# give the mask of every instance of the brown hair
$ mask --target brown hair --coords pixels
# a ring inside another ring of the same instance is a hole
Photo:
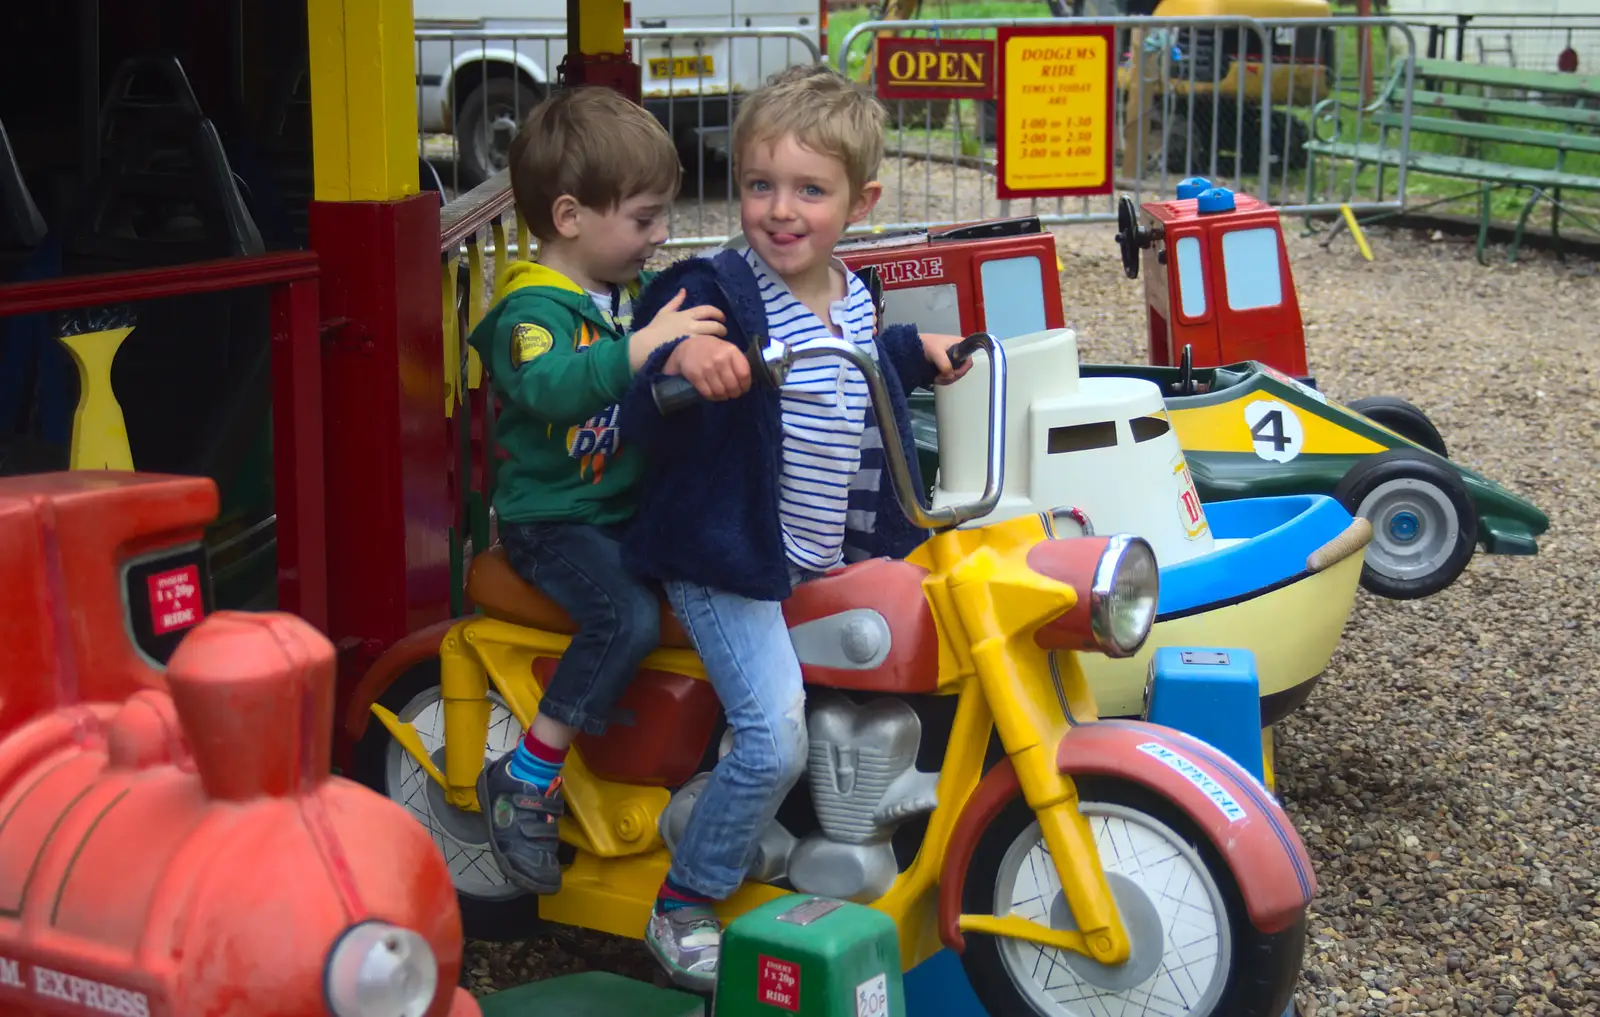
[[[658,121],[641,107],[608,87],[583,86],[558,91],[532,108],[510,145],[508,162],[515,204],[534,236],[545,241],[556,235],[551,213],[553,202],[566,193],[587,207],[607,212],[637,194],[660,192],[675,196],[681,181],[681,168],[674,143]]]
[[[776,74],[744,101],[735,119],[732,136],[735,173],[744,154],[755,144],[772,143],[790,134],[805,147],[843,162],[853,196],[858,196],[866,185],[876,178],[883,156],[887,111],[876,98],[824,64],[796,65]]]

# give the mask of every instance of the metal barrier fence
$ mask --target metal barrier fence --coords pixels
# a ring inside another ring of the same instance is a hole
[[[678,246],[721,242],[728,227],[726,210],[733,200],[732,184],[723,168],[737,94],[750,91],[776,72],[795,64],[819,62],[823,57],[816,38],[800,29],[763,27],[718,28],[628,28],[624,34],[641,66],[644,104],[676,140],[688,171],[669,230]],[[443,183],[452,195],[472,189],[504,167],[505,151],[521,119],[555,81],[567,39],[565,28],[514,30],[458,30],[420,29],[415,31],[419,144],[423,156],[442,167]]]
[[[1269,201],[1289,213],[1326,212],[1348,203],[1357,212],[1399,209],[1405,202],[1405,170],[1383,194],[1372,174],[1305,152],[1313,108],[1322,119],[1318,136],[1366,137],[1364,98],[1399,69],[1407,85],[1395,93],[1409,119],[1410,57],[1418,51],[1412,29],[1393,18],[1338,18],[1268,21],[1246,18],[1123,18],[935,19],[860,23],[839,45],[836,67],[850,78],[873,84],[873,39],[888,36],[994,39],[998,27],[1110,26],[1114,31],[1117,66],[1114,108],[1115,190],[1141,200],[1168,195],[1185,176],[1200,175]],[[678,141],[688,172],[669,226],[671,247],[700,247],[720,242],[737,229],[737,202],[725,147],[738,96],[787,66],[822,59],[816,41],[800,30],[783,28],[628,29],[627,40],[640,46],[645,103]],[[523,113],[543,94],[566,43],[564,30],[417,30],[419,139],[424,155],[440,165],[450,193],[467,191],[503,166],[503,151]],[[886,191],[870,219],[853,232],[1020,214],[1017,204],[1051,224],[1115,220],[1115,197],[1004,202],[996,197],[995,102],[889,102],[888,156],[879,174]],[[1408,129],[1397,137],[1402,155],[1410,148]]]
[[[1592,75],[1600,72],[1600,13],[1461,13],[1421,9],[1388,11],[1388,16],[1411,27],[1421,41],[1418,56],[1517,68],[1523,70],[1556,71]]]
[[[1356,211],[1393,210],[1405,202],[1403,176],[1395,193],[1380,195],[1371,179],[1331,165],[1311,174],[1311,158],[1304,148],[1312,110],[1336,120],[1338,133],[1362,135],[1362,95],[1398,70],[1407,71],[1414,43],[1410,28],[1390,18],[1299,19],[1099,17],[1070,19],[968,19],[868,22],[856,26],[843,38],[836,64],[841,72],[871,81],[869,41],[881,35],[993,39],[999,27],[1109,26],[1114,29],[1118,62],[1114,105],[1115,187],[1139,200],[1170,194],[1182,178],[1196,174],[1257,196],[1291,213],[1326,212],[1348,202]],[[886,194],[865,230],[1019,214],[1018,203],[1047,223],[1115,221],[1115,197],[1006,202],[996,198],[995,103],[960,101],[939,103],[890,102],[890,159],[880,175]],[[1401,151],[1409,146],[1409,132],[1401,132]]]

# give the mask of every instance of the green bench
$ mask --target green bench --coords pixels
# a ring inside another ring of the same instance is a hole
[[[1531,193],[1520,214],[1508,259],[1515,261],[1529,217],[1541,197],[1552,202],[1552,230],[1558,241],[1561,213],[1600,232],[1596,226],[1562,203],[1562,191],[1600,192],[1600,173],[1566,169],[1568,155],[1600,156],[1600,76],[1534,71],[1441,60],[1416,60],[1411,103],[1409,151],[1402,153],[1398,142],[1405,124],[1405,65],[1403,61],[1371,104],[1360,111],[1358,123],[1379,127],[1377,143],[1325,137],[1328,127],[1340,131],[1339,98],[1327,99],[1313,111],[1313,139],[1305,145],[1308,153],[1352,160],[1358,173],[1363,163],[1378,167],[1378,194],[1383,193],[1385,169],[1405,166],[1407,171],[1477,181],[1481,201],[1477,256],[1483,262],[1489,222],[1491,193],[1502,188],[1527,188]],[[1418,149],[1414,139],[1427,134],[1459,138],[1463,143],[1486,142],[1555,151],[1555,167],[1546,168],[1512,164],[1461,154],[1450,154]],[[1513,99],[1464,91],[1469,87],[1539,92],[1574,104],[1556,105],[1530,98]],[[1412,211],[1461,197],[1457,195],[1402,210]],[[1512,126],[1492,118],[1516,118],[1530,123]]]

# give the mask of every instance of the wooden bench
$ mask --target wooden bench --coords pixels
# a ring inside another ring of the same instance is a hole
[[[1562,212],[1600,233],[1600,229],[1561,202],[1563,190],[1600,192],[1600,172],[1575,172],[1565,168],[1569,153],[1600,156],[1600,76],[1534,71],[1441,60],[1416,60],[1409,121],[1412,144],[1403,154],[1398,141],[1408,122],[1405,106],[1405,65],[1403,61],[1371,104],[1360,110],[1358,123],[1379,127],[1377,143],[1325,137],[1328,128],[1339,132],[1339,99],[1327,99],[1312,112],[1313,138],[1306,146],[1308,153],[1352,160],[1358,173],[1364,163],[1378,166],[1378,192],[1382,194],[1385,169],[1404,166],[1406,170],[1479,182],[1480,216],[1477,252],[1480,263],[1484,258],[1492,192],[1506,187],[1527,188],[1531,193],[1522,210],[1508,257],[1514,262],[1529,218],[1541,197],[1552,202],[1552,231],[1558,240]],[[1449,154],[1417,149],[1413,141],[1418,134],[1427,134],[1555,151],[1555,167],[1543,168],[1506,163],[1460,154]],[[1512,99],[1463,91],[1464,87],[1508,89],[1557,97],[1573,105],[1557,105],[1531,98]],[[1403,210],[1412,211],[1461,197],[1455,195]],[[1519,126],[1498,122],[1494,118],[1516,118],[1527,123]]]

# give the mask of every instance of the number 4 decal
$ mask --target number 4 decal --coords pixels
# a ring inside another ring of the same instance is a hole
[[[1248,403],[1244,408],[1245,421],[1251,435],[1253,452],[1259,457],[1268,461],[1287,463],[1301,454],[1304,442],[1303,426],[1295,411],[1287,405],[1274,400],[1259,399]]]

